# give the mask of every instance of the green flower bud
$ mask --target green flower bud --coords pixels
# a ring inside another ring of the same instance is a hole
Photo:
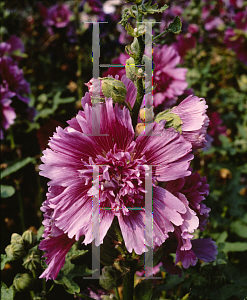
[[[105,77],[101,79],[102,83],[102,91],[105,97],[112,98],[114,103],[122,103],[125,101],[126,93],[127,95],[127,90],[123,82],[120,81],[110,77]]]
[[[165,128],[169,128],[171,127],[176,128],[174,129],[180,133],[182,133],[182,125],[183,123],[179,116],[175,114],[170,112],[170,110],[166,110],[166,111],[161,112],[155,117],[154,121],[158,123],[162,120],[166,120]]]
[[[37,235],[32,232],[31,230],[29,230],[25,231],[22,235],[22,238],[26,247],[28,248],[32,247],[36,244],[37,240]]]
[[[8,258],[13,259],[17,259],[21,258],[25,256],[25,252],[24,245],[22,244],[16,243],[15,243],[8,245],[5,249],[6,255],[7,253]]]
[[[125,68],[126,72],[126,76],[131,80],[133,81],[137,78],[136,77],[135,62],[133,58],[131,56],[130,58],[126,60]]]
[[[22,236],[16,233],[13,233],[11,237],[11,244],[16,243],[23,244],[23,241]]]
[[[122,283],[122,279],[121,272],[120,272],[115,268],[111,266],[107,266],[102,269],[102,275],[100,276],[100,280],[99,282],[101,286],[105,289],[112,289],[121,285]]]
[[[32,290],[34,284],[34,280],[32,276],[27,273],[22,274],[18,273],[15,277],[13,283],[17,291],[20,292],[28,290]]]
[[[25,260],[23,264],[23,266],[27,269],[31,270],[32,271],[37,269],[41,264],[41,260],[40,256],[39,251],[28,251],[30,252],[26,259]]]

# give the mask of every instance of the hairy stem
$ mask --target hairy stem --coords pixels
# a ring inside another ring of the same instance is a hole
[[[143,99],[144,96],[143,79],[142,77],[137,78],[136,84],[137,86],[137,96],[135,104],[133,108],[133,117],[132,119],[134,129],[137,123],[138,115]],[[144,53],[145,48],[145,44],[143,38],[143,36],[140,36],[136,39],[138,39],[139,48],[137,56],[135,60],[136,70],[137,75],[138,73],[139,65],[143,64],[142,63],[142,60]],[[137,8],[137,12],[138,12],[137,17],[137,27],[139,22],[142,22],[142,16],[138,11],[138,7]]]

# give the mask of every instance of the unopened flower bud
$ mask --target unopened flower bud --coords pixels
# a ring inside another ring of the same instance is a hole
[[[37,235],[35,234],[30,230],[26,230],[22,235],[22,238],[26,247],[29,248],[33,247],[36,244],[37,240]]]
[[[112,98],[114,103],[122,103],[126,100],[125,99],[127,92],[127,90],[123,82],[110,77],[106,77],[102,79],[101,78],[102,84],[102,91],[105,97],[110,98]]]
[[[22,274],[18,273],[15,277],[13,283],[17,291],[20,292],[28,290],[32,290],[34,284],[34,280],[32,276],[26,273]]]
[[[19,243],[15,243],[8,245],[5,249],[6,255],[7,253],[8,258],[13,259],[17,259],[21,258],[25,256],[25,252],[24,245]]]
[[[16,243],[23,244],[23,241],[22,236],[16,233],[13,233],[11,236],[11,244]]]
[[[130,58],[126,60],[126,61],[125,67],[126,75],[130,80],[134,81],[136,77],[135,64],[135,62],[133,58],[131,56]]]
[[[39,265],[40,267],[41,261],[41,260],[40,256],[39,251],[31,251],[25,260],[23,264],[23,266],[27,269],[32,270],[30,271],[35,270],[36,270]]]

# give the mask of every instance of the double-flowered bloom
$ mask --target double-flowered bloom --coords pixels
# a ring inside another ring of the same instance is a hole
[[[188,166],[193,158],[192,152],[192,144],[173,128],[165,129],[164,122],[149,124],[144,131],[136,139],[129,110],[125,107],[113,103],[112,98],[105,98],[105,102],[90,106],[90,96],[88,92],[82,100],[84,111],[79,111],[78,115],[68,122],[69,126],[64,129],[58,127],[49,143],[49,148],[43,152],[41,170],[40,174],[50,179],[47,198],[41,209],[44,213],[45,239],[40,242],[40,249],[46,251],[46,261],[49,265],[41,277],[54,279],[65,262],[65,256],[71,247],[81,236],[85,236],[83,243],[88,244],[94,242],[98,247],[102,242],[115,217],[117,217],[126,248],[130,253],[134,250],[138,255],[148,250],[146,246],[157,247],[164,243],[171,232],[180,235],[178,242],[190,244],[183,250],[188,250],[190,245],[191,233],[201,225],[206,214],[204,206],[196,200],[190,200],[189,196],[180,196],[187,193],[186,178],[192,173]],[[145,201],[153,201],[153,231],[145,227]],[[179,181],[179,187],[170,190],[158,186],[156,182],[172,182],[177,186],[176,180],[183,181],[183,192],[181,192],[182,186]],[[152,176],[152,196],[148,193],[145,179],[149,171]],[[98,238],[93,234],[94,228],[97,224],[97,209],[100,217]],[[124,78],[125,84],[129,86],[129,91],[134,91],[134,84]],[[92,206],[92,196],[99,200],[99,206]],[[132,102],[127,93],[126,100],[132,106]]]

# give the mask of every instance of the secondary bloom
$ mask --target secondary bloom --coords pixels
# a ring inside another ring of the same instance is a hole
[[[16,115],[14,110],[10,105],[12,101],[11,98],[16,94],[10,91],[9,91],[7,86],[0,85],[0,89],[1,109],[1,121],[0,138],[3,139],[3,129],[8,129],[14,122],[15,117],[16,119]]]
[[[183,215],[187,212],[186,206],[181,200],[165,189],[154,185],[155,181],[169,181],[187,176],[191,173],[188,169],[190,160],[192,160],[191,143],[186,141],[181,135],[172,128],[164,129],[163,122],[152,124],[146,127],[146,131],[135,139],[130,114],[127,108],[120,109],[118,103],[114,107],[111,97],[104,102],[92,107],[86,103],[83,111],[79,111],[78,115],[68,122],[69,126],[64,129],[58,127],[49,143],[50,149],[46,149],[43,153],[40,175],[50,178],[47,199],[41,208],[44,212],[45,238],[40,244],[40,249],[46,251],[47,262],[49,266],[41,276],[47,279],[56,277],[65,260],[65,256],[69,249],[81,236],[85,236],[84,243],[89,245],[94,239],[92,233],[95,227],[99,226],[99,234],[95,238],[96,247],[102,242],[115,216],[117,217],[124,241],[128,251],[140,254],[147,250],[146,246],[152,246],[152,239],[155,246],[160,246],[169,237],[168,233],[174,231],[176,226],[182,225],[184,221]],[[146,193],[146,201],[153,201],[153,233],[145,227],[145,197]],[[152,165],[153,195],[147,194],[145,180]],[[99,206],[92,206],[92,196],[98,197],[100,208],[100,223],[94,219]],[[93,135],[97,132],[101,134]]]
[[[167,252],[176,252],[176,257],[175,264],[181,261],[184,268],[188,268],[191,265],[195,266],[198,258],[206,262],[209,262],[214,260],[217,253],[217,248],[211,239],[198,239],[192,240],[193,236],[193,232],[197,229],[204,230],[210,210],[202,201],[204,201],[209,192],[209,186],[207,183],[206,177],[201,177],[197,172],[186,177],[171,181],[166,184],[166,189],[172,193],[183,202],[187,210],[183,217],[184,221],[182,225],[176,227],[175,232],[170,235],[170,240],[168,243],[173,246]],[[179,274],[179,270],[174,267],[172,271]],[[166,269],[166,259],[162,262]],[[170,263],[168,260],[168,270],[171,268]],[[190,225],[186,224],[189,220]]]
[[[155,87],[153,101],[155,107],[164,103],[165,107],[169,107],[176,102],[176,96],[182,95],[187,86],[186,78],[187,68],[178,68],[177,66],[180,61],[180,57],[174,47],[165,45],[161,48],[154,48],[153,55],[153,61],[155,65],[154,74],[154,81]]]
[[[186,140],[190,141],[192,145],[193,149],[203,148],[206,143],[206,136],[207,128],[209,124],[209,119],[206,113],[207,106],[205,99],[195,96],[191,95],[185,99],[177,106],[173,108],[170,112],[176,114],[181,118],[182,122],[182,134]]]

